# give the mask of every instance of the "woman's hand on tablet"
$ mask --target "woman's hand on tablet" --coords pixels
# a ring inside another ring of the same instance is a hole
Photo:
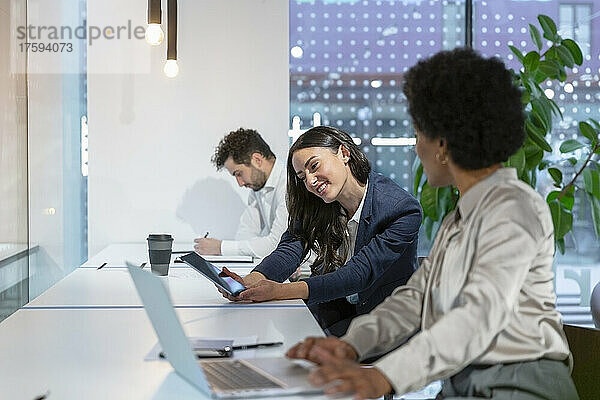
[[[280,283],[267,279],[263,279],[251,285],[247,285],[247,289],[240,293],[238,299],[243,300],[247,300],[255,302],[262,302],[272,300],[301,299],[308,298],[308,285],[303,281],[288,283]]]

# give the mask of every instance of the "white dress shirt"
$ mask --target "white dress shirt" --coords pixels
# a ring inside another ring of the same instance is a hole
[[[570,355],[560,315],[556,310],[552,268],[554,251],[553,225],[549,208],[543,198],[529,186],[518,179],[514,168],[502,168],[476,184],[460,198],[457,209],[444,219],[429,255],[405,286],[399,287],[382,303],[369,314],[355,318],[343,340],[351,344],[362,359],[370,355],[388,353],[374,364],[387,378],[398,394],[418,389],[431,381],[450,377],[471,364],[486,365],[527,361],[539,359],[566,360]]]
[[[354,253],[355,246],[359,223],[360,223],[360,218],[364,204],[367,193],[368,185],[368,180],[365,187],[363,196],[359,205],[357,209],[351,218],[347,221],[348,233],[348,251],[345,262],[348,262],[352,257]],[[347,301],[352,304],[357,304],[359,299],[357,293],[350,295],[346,296]]]
[[[240,224],[236,236],[236,240],[223,240],[221,244],[221,254],[226,256],[237,255],[248,255],[262,258],[269,254],[275,249],[287,227],[288,215],[285,198],[287,177],[285,168],[276,160],[264,186],[260,191],[251,191],[248,200],[248,206],[243,213],[240,219]]]

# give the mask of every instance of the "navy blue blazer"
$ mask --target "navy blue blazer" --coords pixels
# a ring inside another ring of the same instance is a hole
[[[367,192],[360,219],[353,257],[343,266],[334,271],[324,275],[313,275],[305,280],[309,289],[308,305],[326,302],[353,294],[358,293],[359,301],[356,307],[356,315],[368,313],[389,295],[397,286],[405,284],[417,267],[417,255],[418,233],[422,218],[420,204],[416,199],[387,177],[370,172]],[[295,271],[302,261],[302,243],[286,231],[283,235],[276,249],[253,270],[260,272],[268,279],[283,282]]]

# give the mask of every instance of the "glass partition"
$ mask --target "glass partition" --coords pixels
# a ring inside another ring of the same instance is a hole
[[[86,1],[0,0],[0,67],[0,321],[34,298],[82,263],[87,258],[87,234],[86,185],[87,166],[82,160],[86,153],[82,148],[86,132],[86,41],[80,39],[73,41],[73,52],[34,51],[35,38],[28,38],[23,34],[31,27],[72,27],[85,26]]]
[[[28,301],[28,247],[27,170],[27,90],[26,73],[27,59],[26,54],[19,51],[16,36],[16,27],[26,23],[26,0],[1,0],[0,5],[0,55],[0,99],[0,278],[0,321]]]

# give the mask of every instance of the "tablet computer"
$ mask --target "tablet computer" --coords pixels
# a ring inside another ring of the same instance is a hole
[[[227,293],[233,296],[238,296],[246,287],[232,278],[219,276],[221,270],[212,264],[208,262],[201,256],[194,252],[189,253],[180,257],[181,260],[194,269],[210,280],[216,285]]]

